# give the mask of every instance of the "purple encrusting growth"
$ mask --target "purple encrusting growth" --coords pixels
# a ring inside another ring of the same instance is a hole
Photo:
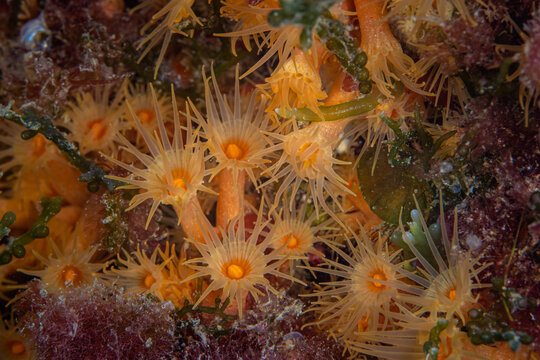
[[[527,223],[532,220],[530,199],[532,194],[540,190],[540,178],[539,115],[536,111],[531,114],[531,121],[528,128],[519,123],[521,119],[519,108],[511,109],[499,101],[485,98],[474,99],[468,106],[469,118],[474,125],[471,130],[476,134],[471,141],[477,145],[471,154],[474,161],[483,159],[482,165],[483,171],[490,174],[493,185],[484,193],[469,199],[459,208],[458,215],[459,237],[464,247],[473,250],[475,254],[483,254],[483,261],[494,264],[480,276],[483,283],[490,283],[492,277],[497,276],[503,278],[505,273],[516,235],[519,231],[516,246],[508,272],[508,287],[517,289],[522,296],[540,298],[540,289],[536,278],[529,275],[539,264],[534,252],[535,244],[534,232],[528,233]],[[525,331],[535,338],[540,337],[540,329],[534,319],[540,317],[540,306],[529,311],[525,311],[515,314],[516,322],[510,325],[521,331]],[[523,216],[521,228],[519,219]]]
[[[277,296],[271,295],[263,300],[252,310],[248,311],[243,320],[235,324],[230,334],[216,337],[201,329],[194,327],[196,331],[187,333],[185,339],[185,344],[177,353],[178,358],[189,360],[229,360],[233,359],[254,360],[292,360],[296,359],[309,360],[321,359],[334,360],[343,359],[343,347],[323,332],[317,332],[311,327],[301,329],[307,319],[307,315],[301,315],[304,305],[300,300],[295,300],[286,296]]]
[[[125,296],[121,290],[110,288],[98,283],[91,286],[66,289],[62,295],[55,297],[43,289],[39,281],[34,281],[29,284],[29,289],[21,294],[15,306],[15,310],[19,315],[19,325],[23,333],[33,344],[39,359],[56,360],[72,360],[77,359],[94,360],[138,359],[151,360],[166,359],[172,352],[176,341],[175,332],[175,322],[171,316],[174,309],[171,303],[159,303],[142,296]]]
[[[495,34],[499,31],[501,16],[494,16],[494,14],[488,14],[487,11],[475,11],[472,16],[476,24],[472,24],[463,17],[457,17],[448,22],[444,27],[444,31],[447,37],[445,44],[448,48],[449,54],[459,67],[465,67],[467,70],[474,66],[481,66],[487,68],[497,66],[500,60],[496,55],[495,48]]]
[[[540,89],[540,65],[540,12],[537,12],[527,24],[526,29],[529,36],[524,45],[523,53],[524,59],[522,59],[522,72],[520,80],[531,90]]]
[[[134,42],[138,39],[138,32],[132,30],[140,28],[147,20],[139,13],[130,15],[123,11],[117,11],[106,15],[103,10],[105,1],[81,0],[64,1],[60,0],[45,1],[40,17],[28,21],[24,32],[21,28],[18,43],[2,44],[6,49],[2,55],[3,59],[0,63],[2,74],[0,81],[2,88],[11,95],[17,104],[32,101],[38,110],[48,109],[48,115],[54,118],[59,114],[66,101],[74,92],[105,84],[120,84],[127,69],[124,63],[125,53],[125,45]],[[2,28],[9,22],[4,21],[0,27],[7,32],[18,30]],[[14,94],[25,94],[20,97]],[[27,39],[40,39],[31,41]]]

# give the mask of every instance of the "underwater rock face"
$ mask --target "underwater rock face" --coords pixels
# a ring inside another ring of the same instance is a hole
[[[223,0],[0,0],[0,297],[4,326],[0,326],[0,359],[106,359],[267,360],[356,359],[425,360],[473,358],[540,359],[540,103],[540,12],[537,0]]]

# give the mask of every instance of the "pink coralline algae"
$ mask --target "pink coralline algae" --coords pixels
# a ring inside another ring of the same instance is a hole
[[[322,359],[331,360],[346,359],[343,355],[343,347],[325,333],[315,332],[313,327],[302,329],[302,324],[306,321],[307,315],[301,315],[304,307],[303,302],[284,296],[271,296],[261,301],[253,310],[248,311],[244,319],[236,324],[231,333],[225,336],[217,336],[199,331],[186,333],[184,338],[185,344],[181,346],[177,354],[179,358],[187,360],[229,360],[233,359],[254,360],[293,360],[297,359],[308,360]]]
[[[25,292],[21,294],[15,306],[15,311],[20,314],[19,326],[23,334],[32,341],[39,359],[58,360],[71,360],[75,359],[94,360],[138,359],[151,360],[165,359],[171,354],[175,344],[175,323],[171,315],[174,308],[171,303],[159,303],[141,296],[131,297],[124,296],[121,290],[115,290],[97,283],[91,286],[69,289],[57,298],[46,292],[38,281],[33,281]]]
[[[522,76],[522,80],[525,84],[525,85],[531,89],[540,89],[540,73],[538,70],[540,66],[540,14],[537,13],[528,24],[526,29],[529,36],[524,46],[524,56]]]
[[[487,189],[484,193],[468,200],[458,211],[459,231],[464,247],[483,254],[485,261],[493,262],[491,269],[483,274],[484,282],[489,282],[493,276],[504,277],[506,271],[508,276],[508,286],[519,290],[520,294],[525,297],[540,298],[538,279],[530,274],[537,265],[539,260],[535,255],[534,249],[538,247],[534,231],[538,225],[533,214],[531,199],[536,192],[540,191],[540,150],[538,146],[538,123],[525,131],[519,129],[519,112],[510,110],[497,101],[488,102],[484,99],[477,99],[469,105],[471,119],[475,125],[473,142],[477,145],[472,155],[474,161],[481,160],[483,172],[491,174],[490,181],[484,178],[483,182]],[[528,332],[534,337],[540,336],[540,331],[534,318],[540,316],[540,307],[537,307],[529,313],[514,315],[521,329]],[[478,248],[474,244],[476,239],[483,239]],[[511,253],[515,240],[517,252]],[[495,159],[492,154],[499,154]],[[529,221],[531,227],[526,226]]]

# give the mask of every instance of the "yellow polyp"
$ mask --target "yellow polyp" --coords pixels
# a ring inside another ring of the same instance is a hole
[[[178,13],[175,19],[174,18],[174,23],[178,23],[183,21],[190,17],[189,13],[185,10],[182,8]],[[190,8],[194,1],[188,1],[190,2],[189,6]]]
[[[386,281],[388,280],[386,275],[383,270],[377,269],[372,271],[369,275],[369,277],[375,280]],[[368,281],[368,287],[372,292],[376,292],[377,293],[382,291],[386,289],[386,285],[376,282]]]
[[[88,123],[87,128],[87,133],[91,134],[93,139],[96,140],[100,140],[106,135],[108,127],[107,126],[104,122],[104,118],[99,118],[93,120]]]
[[[152,274],[147,274],[144,279],[143,282],[143,284],[146,289],[150,289],[153,284],[156,283],[156,279],[154,278]]]
[[[229,143],[226,147],[225,152],[226,156],[231,159],[241,159],[243,156],[243,151],[241,147],[234,143]]]
[[[384,277],[378,274],[377,274],[372,277],[376,280],[382,280],[383,278]],[[374,286],[378,287],[382,287],[383,285],[378,283],[374,283]]]
[[[227,275],[229,278],[237,280],[243,278],[245,273],[244,269],[240,266],[236,264],[231,264],[227,266]]]
[[[67,265],[60,270],[59,274],[60,282],[65,286],[63,287],[72,286],[77,286],[81,283],[82,279],[82,274],[80,270],[76,267],[72,265]]]
[[[23,355],[26,351],[26,347],[23,342],[16,340],[18,341],[13,341],[13,342],[10,346],[10,350],[13,355]]]
[[[312,143],[308,143],[310,142],[302,144],[298,150],[298,155],[300,156],[308,147],[312,145]]]
[[[455,301],[456,299],[456,292],[455,288],[450,289],[447,293],[447,297],[452,301]]]
[[[317,69],[312,63],[312,55],[299,51],[295,51],[292,57],[286,61],[282,67],[277,70],[269,77],[265,79],[265,84],[259,87],[271,90],[271,101],[267,107],[266,111],[270,113],[279,108],[282,111],[297,108],[307,107],[321,118],[323,116],[318,107],[319,101],[324,100],[327,96],[326,92],[321,89],[322,83]]]
[[[172,183],[169,183],[166,176],[164,176],[162,180],[166,183],[175,187],[176,188],[180,189],[187,190],[187,183],[185,183],[189,181],[189,178],[187,176],[187,172],[183,169],[180,168],[176,169],[171,172],[172,178]],[[169,195],[172,195],[170,191],[168,191]]]
[[[312,166],[314,163],[316,159],[316,153],[304,161],[304,162],[302,166],[302,170],[304,170]]]
[[[300,242],[299,241],[294,235],[288,235],[284,237],[283,238],[283,243],[288,243],[286,247],[288,249],[294,249],[298,247]]]
[[[362,317],[359,321],[357,327],[359,332],[365,332],[368,328],[369,325],[367,316],[362,316]]]
[[[316,150],[313,154],[303,161],[302,167],[302,171],[308,168],[314,164],[317,158],[318,150]],[[304,151],[312,145],[312,143],[305,143],[298,149],[297,156],[297,157],[301,157]]]
[[[185,181],[181,178],[175,178],[173,181],[174,186],[178,188],[188,189],[187,188]]]
[[[32,146],[32,156],[36,158],[40,157],[45,153],[46,149],[46,139],[41,135],[39,134],[33,138],[32,141],[31,148]]]
[[[155,119],[155,115],[153,111],[148,109],[140,109],[135,112],[135,113],[138,118],[139,119],[143,122],[147,124],[151,124],[154,120]]]

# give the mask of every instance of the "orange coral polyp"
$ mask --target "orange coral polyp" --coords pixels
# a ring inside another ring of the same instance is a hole
[[[365,0],[354,0],[361,33],[361,48],[366,52],[369,60],[366,65],[374,84],[383,95],[389,98],[394,98],[390,90],[395,88],[395,81],[400,81],[408,88],[420,94],[430,95],[421,89],[422,84],[417,84],[416,80],[421,76],[418,72],[415,62],[407,55],[403,51],[400,43],[391,31],[389,23],[386,19],[386,15],[384,2]]]
[[[149,125],[153,123],[156,116],[155,117],[155,112],[149,109],[144,108],[142,109],[136,110],[135,113],[137,115],[138,119],[142,121],[144,123]]]
[[[456,299],[456,290],[454,286],[453,288],[449,289],[449,290],[446,295],[450,300],[455,301]]]
[[[72,265],[67,265],[62,268],[59,272],[59,276],[60,282],[64,287],[73,286],[77,287],[81,284],[82,280],[82,272],[76,267]]]
[[[358,324],[357,329],[358,327],[358,331],[363,332],[367,331],[369,327],[368,317],[365,315],[359,320]]]
[[[171,172],[172,178],[172,183],[167,182],[167,176],[164,176],[163,179],[164,182],[175,187],[176,188],[187,190],[187,186],[186,182],[189,182],[189,178],[187,175],[189,174],[184,169],[179,168],[175,169]]]
[[[46,139],[40,133],[31,140],[32,155],[35,159],[39,158],[45,153],[46,149]]]
[[[281,111],[288,110],[294,108],[307,107],[312,111],[316,113],[319,117],[324,118],[323,114],[319,109],[319,102],[327,97],[326,92],[322,90],[322,82],[318,70],[313,63],[310,55],[300,51],[293,52],[292,57],[274,71],[271,76],[265,79],[266,84],[260,86],[263,91],[268,92],[267,96],[271,99],[266,111],[271,112],[277,109]]]
[[[297,157],[303,161],[302,167],[302,171],[310,167],[316,162],[319,149],[317,149],[306,158],[304,160],[304,152],[314,144],[310,142],[306,142],[308,143],[304,143],[298,150],[297,153]]]
[[[144,287],[149,290],[156,281],[156,280],[153,275],[149,273],[149,274],[146,275],[143,280],[143,287]]]
[[[12,355],[19,356],[24,355],[26,352],[26,346],[22,341],[18,340],[12,340],[14,341],[10,341],[7,345],[8,350],[10,351]]]
[[[226,144],[223,146],[223,150],[226,156],[230,159],[242,160],[248,152],[249,149],[247,144],[242,141],[234,140],[236,141],[231,141]]]
[[[301,245],[301,241],[293,234],[291,234],[284,236],[282,239],[283,244],[287,244],[286,248],[289,250],[295,249],[299,247]],[[287,243],[288,241],[288,245]]]
[[[104,123],[104,119],[102,118],[98,118],[91,121],[87,124],[87,134],[91,134],[94,140],[100,140],[104,138],[107,132],[108,128],[108,126]]]
[[[370,278],[381,281],[387,281],[388,279],[384,271],[380,269],[374,269],[369,275]],[[386,285],[382,284],[378,282],[368,281],[368,287],[370,291],[377,293],[382,291],[386,289]]]
[[[251,272],[251,268],[249,262],[245,260],[241,259],[233,259],[223,265],[222,271],[225,276],[233,280],[238,280],[243,278],[247,276]]]

